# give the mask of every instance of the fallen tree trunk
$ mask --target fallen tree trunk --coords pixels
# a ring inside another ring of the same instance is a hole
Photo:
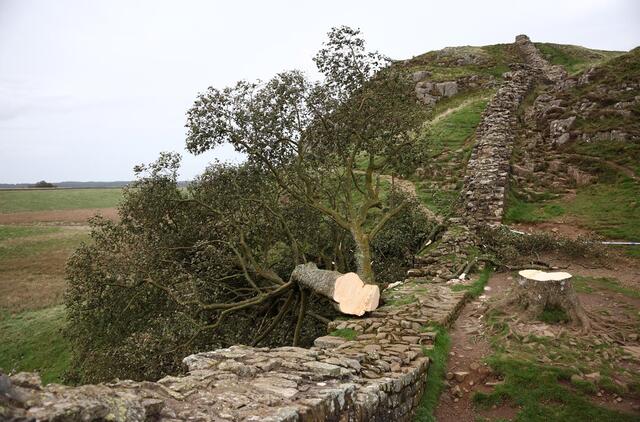
[[[338,310],[345,314],[361,316],[366,312],[373,311],[378,307],[380,295],[379,289],[377,285],[369,285],[364,283],[357,274],[351,272],[344,274],[334,271],[318,269],[314,263],[297,265],[291,275],[291,279],[303,287],[328,298],[337,304]]]
[[[503,310],[513,305],[523,311],[522,319],[529,320],[538,319],[545,309],[560,309],[564,311],[569,319],[573,324],[581,326],[585,330],[589,330],[591,326],[590,320],[580,303],[571,282],[572,275],[565,272],[550,272],[528,269],[519,272],[516,280],[504,299],[495,304],[494,308]]]

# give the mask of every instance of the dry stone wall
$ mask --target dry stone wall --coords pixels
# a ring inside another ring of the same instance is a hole
[[[476,132],[476,142],[467,165],[462,194],[463,214],[480,223],[495,225],[502,221],[510,173],[510,160],[516,135],[515,130],[517,123],[517,110],[536,79],[542,77],[555,81],[560,81],[566,75],[561,67],[549,65],[526,35],[518,35],[516,39],[516,45],[526,64],[511,65],[512,70],[504,75],[505,81],[487,106]]]
[[[42,386],[38,375],[23,372],[12,376],[0,375],[0,421],[217,421],[259,421],[263,422],[310,421],[409,421],[423,392],[429,361],[423,351],[432,347],[436,333],[425,329],[432,323],[445,325],[451,322],[464,302],[466,294],[452,291],[447,287],[409,281],[385,292],[383,296],[389,304],[361,318],[332,322],[330,329],[346,329],[358,336],[353,340],[332,336],[319,337],[311,349],[293,347],[257,348],[240,345],[189,356],[183,360],[189,372],[184,376],[168,376],[156,382],[119,381],[112,383],[74,387],[51,384]]]

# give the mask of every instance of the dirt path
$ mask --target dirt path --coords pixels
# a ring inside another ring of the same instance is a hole
[[[511,419],[516,415],[519,409],[514,407],[504,406],[488,409],[479,409],[474,407],[472,399],[475,392],[489,392],[495,384],[501,382],[482,360],[491,354],[490,346],[485,335],[485,327],[482,313],[479,309],[485,301],[492,296],[501,294],[511,281],[509,275],[505,273],[492,275],[483,296],[467,304],[449,332],[452,346],[447,367],[447,385],[441,396],[435,412],[437,422],[473,422],[481,418],[486,418],[490,420],[503,419]]]
[[[451,114],[460,110],[476,101],[478,101],[491,98],[491,96],[486,96],[484,97],[475,97],[469,98],[465,100],[455,107],[449,108],[441,113],[437,115],[432,119],[427,121],[424,126],[428,127],[433,125],[437,123],[445,118]]]
[[[94,215],[99,214],[111,220],[118,220],[117,208],[97,208],[95,209],[77,209],[63,210],[41,211],[18,212],[14,213],[4,213],[0,214],[0,224],[18,224],[41,223],[79,223],[86,224],[87,220]]]

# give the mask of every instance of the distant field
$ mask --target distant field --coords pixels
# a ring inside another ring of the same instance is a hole
[[[27,189],[23,190],[0,190],[0,213],[14,213],[30,211],[40,211],[105,208],[111,208],[117,206],[122,197],[122,188],[105,188],[103,189],[68,189],[34,190]]]
[[[66,261],[81,242],[88,240],[88,226],[22,226],[0,225],[0,312],[7,311],[11,313],[39,309],[61,303],[65,284],[65,269]]]
[[[62,304],[64,291],[66,287],[65,270],[67,260],[80,244],[89,240],[89,228],[86,224],[87,219],[97,212],[114,219],[118,217],[115,208],[122,196],[122,189],[80,189],[0,191],[0,368],[6,371],[36,371],[40,373],[44,382],[61,382],[69,360],[69,347],[62,334],[65,322],[65,310]]]
[[[65,277],[65,269],[66,261],[80,243],[88,240],[88,226],[78,226],[0,225],[0,368],[6,371],[36,371],[40,373],[44,382],[60,382],[69,362],[69,347],[61,332],[65,322],[64,306],[61,305],[66,284]]]

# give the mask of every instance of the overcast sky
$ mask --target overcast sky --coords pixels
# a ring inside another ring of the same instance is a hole
[[[628,50],[640,44],[640,0],[518,1],[430,1],[374,0],[271,1],[50,0],[0,0],[0,183],[77,180],[82,181],[131,180],[133,165],[154,160],[160,151],[182,151],[184,158],[182,178],[188,179],[199,173],[212,158],[239,159],[230,148],[221,148],[197,158],[184,151],[185,113],[197,94],[209,86],[224,87],[240,79],[267,79],[282,70],[297,68],[313,73],[312,58],[331,26],[346,25],[361,28],[369,46],[395,58],[406,58],[446,46],[481,45],[512,42],[516,34],[527,33],[532,40],[581,45],[597,49]]]

